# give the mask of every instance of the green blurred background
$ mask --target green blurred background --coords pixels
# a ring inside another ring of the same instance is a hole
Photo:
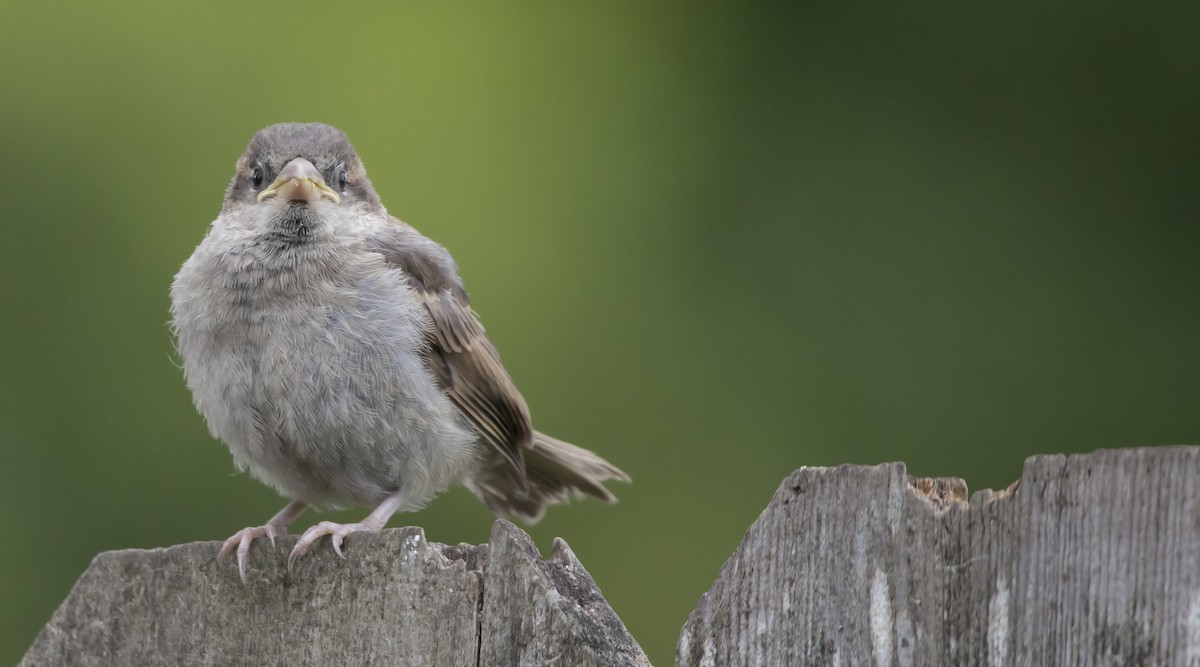
[[[1200,7],[935,2],[807,8],[779,3],[450,3],[368,9],[330,3],[9,3],[0,8],[3,227],[0,242],[0,502],[8,539],[0,554],[0,664],[14,663],[97,551],[219,539],[270,516],[284,501],[232,467],[226,448],[210,438],[173,363],[167,323],[168,284],[216,214],[234,163],[254,131],[272,122],[323,120],[348,131],[389,209],[453,251],[478,309],[543,430],[599,451],[634,476],[615,507],[585,502],[554,510],[530,531],[545,552],[554,536],[566,537],[653,662],[669,665],[681,623],[785,475],[799,466],[906,460],[911,474],[963,476],[973,489],[1008,485],[1029,454],[1200,441],[1198,156],[1200,152]],[[491,515],[460,488],[417,515],[397,516],[441,542],[485,542]]]

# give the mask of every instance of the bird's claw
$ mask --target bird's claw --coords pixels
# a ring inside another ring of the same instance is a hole
[[[347,524],[340,524],[328,521],[323,521],[306,530],[300,538],[288,557],[288,567],[289,573],[295,561],[323,536],[329,535],[333,549],[339,557],[345,558],[342,548],[344,538],[352,532],[377,532],[380,528],[366,522]]]
[[[222,545],[218,553],[218,561],[222,561],[236,549],[237,564],[240,579],[244,582],[250,547],[254,539],[261,537],[268,537],[274,547],[276,535],[284,535],[284,530],[271,524],[261,526],[249,527],[242,529],[226,540]]]

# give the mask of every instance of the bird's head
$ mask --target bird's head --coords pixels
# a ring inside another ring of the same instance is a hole
[[[350,210],[360,214],[383,210],[379,198],[368,179],[361,160],[343,132],[331,126],[319,123],[283,123],[270,126],[256,133],[238,162],[235,174],[227,190],[222,210],[222,217],[235,213],[262,226],[310,228],[319,225],[323,218],[340,218]]]

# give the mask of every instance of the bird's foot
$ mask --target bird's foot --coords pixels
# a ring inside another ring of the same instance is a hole
[[[294,562],[322,537],[327,535],[331,537],[331,542],[334,550],[338,556],[344,558],[341,546],[344,538],[352,532],[377,532],[381,530],[384,522],[373,521],[373,517],[369,517],[362,522],[346,524],[340,524],[324,520],[305,531],[291,552],[288,561],[289,573]]]
[[[266,537],[270,539],[272,546],[274,546],[276,537],[286,535],[286,529],[282,527],[269,523],[262,526],[243,528],[225,541],[218,552],[218,561],[221,561],[236,549],[237,562],[239,575],[242,581],[245,582],[245,574],[249,551],[252,541],[260,537]]]

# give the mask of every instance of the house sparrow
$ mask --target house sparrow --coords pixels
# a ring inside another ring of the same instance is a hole
[[[288,558],[288,568],[325,534],[340,556],[343,537],[355,531],[380,531],[395,512],[416,510],[459,481],[495,512],[537,522],[547,506],[584,493],[612,503],[616,499],[601,483],[610,479],[630,481],[626,474],[594,453],[533,430],[529,410],[470,306],[455,263],[445,249],[386,212],[346,134],[326,124],[275,124],[257,133],[238,162],[220,212],[201,243],[176,275],[171,289],[173,324],[186,382],[213,435],[227,444],[237,465],[292,500],[263,526],[243,528],[222,544],[220,558],[236,550],[239,575],[244,579],[249,547],[255,538],[280,536],[307,507],[375,507],[363,522],[344,524],[322,521],[304,532]]]

